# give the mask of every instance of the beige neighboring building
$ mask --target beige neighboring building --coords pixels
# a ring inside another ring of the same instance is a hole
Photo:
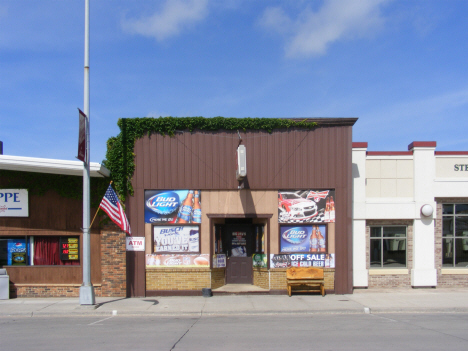
[[[368,151],[368,143],[353,143],[353,284],[354,288],[397,287],[445,287],[468,286],[468,151],[460,151],[448,152],[436,151],[436,142],[413,142],[408,147],[408,151],[388,152]]]

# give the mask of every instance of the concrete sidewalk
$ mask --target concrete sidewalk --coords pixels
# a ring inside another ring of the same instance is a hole
[[[197,296],[183,297],[110,298],[97,297],[95,306],[80,306],[78,298],[20,298],[8,300],[0,300],[0,317],[11,316],[77,316],[136,315],[157,316],[244,315],[267,314],[284,314],[288,313],[301,314],[394,313],[421,313],[468,312],[468,289],[388,289],[384,290],[357,290],[351,295],[327,295],[323,297],[319,295],[294,295],[290,298],[286,295],[228,295],[208,297]]]

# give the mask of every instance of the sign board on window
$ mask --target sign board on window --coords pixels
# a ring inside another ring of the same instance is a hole
[[[200,251],[199,234],[199,226],[186,225],[182,226],[172,225],[174,226],[153,226],[153,252],[158,253],[166,252],[169,253],[196,253]]]
[[[60,244],[60,259],[63,260],[70,260],[72,261],[79,260],[79,238],[77,237],[60,237],[59,246]]]
[[[145,223],[150,223],[158,225],[177,224],[196,224],[201,223],[202,216],[201,203],[201,192],[198,190],[145,190]]]
[[[24,189],[0,189],[0,217],[29,217],[28,196],[28,190]]]
[[[335,194],[335,190],[312,190],[280,190],[278,193],[278,219],[279,223],[322,223],[335,222],[335,201],[334,203]]]
[[[197,255],[189,254],[158,254],[155,253],[151,254],[146,254],[146,266],[153,268],[181,267],[193,267],[191,268],[209,267],[210,263],[208,254],[195,254]]]

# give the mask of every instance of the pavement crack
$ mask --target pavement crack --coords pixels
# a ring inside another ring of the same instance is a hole
[[[40,311],[46,308],[48,308],[54,305],[58,304],[58,302],[53,302],[55,303],[52,303],[43,307],[38,309],[38,311]]]
[[[205,300],[199,316],[195,321],[185,332],[174,344],[170,350],[170,351],[174,350],[177,345],[185,336],[198,322],[201,318],[202,318],[204,309],[206,304],[206,300]]]

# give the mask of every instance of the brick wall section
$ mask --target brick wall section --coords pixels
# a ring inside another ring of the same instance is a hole
[[[269,273],[267,269],[265,268],[253,268],[253,285],[257,286],[264,289],[268,289],[270,288],[269,283]]]
[[[14,286],[10,285],[10,298],[23,297],[33,298],[36,297],[79,297],[80,285],[65,285],[61,286],[55,285],[42,285],[20,286]],[[94,286],[95,296],[101,296],[101,286]]]
[[[335,288],[335,269],[333,268],[326,268],[325,267],[324,272],[325,290],[334,290]]]
[[[212,289],[216,289],[225,285],[225,268],[214,268],[211,272],[211,287]]]
[[[270,269],[270,289],[273,290],[285,290],[287,289],[286,278],[286,269],[284,268],[278,268],[276,269]]]
[[[146,290],[200,290],[203,288],[207,288],[211,287],[211,270],[208,268],[146,268]]]
[[[113,224],[105,227],[101,231],[101,260],[102,282],[101,290],[99,296],[96,292],[96,296],[126,297],[126,234]]]
[[[369,275],[368,280],[368,288],[384,288],[411,287],[411,271],[413,263],[413,220],[394,220],[368,220],[366,223],[366,268],[370,270],[370,227],[373,226],[398,225],[403,225],[407,227],[407,237],[406,250],[407,264],[406,269],[408,270],[408,274],[388,275]]]
[[[468,199],[464,198],[437,198],[435,231],[435,266],[437,270],[437,287],[440,288],[468,287],[468,275],[457,275],[441,274],[442,264],[442,204],[468,203]],[[450,267],[443,267],[446,268],[452,268]]]

